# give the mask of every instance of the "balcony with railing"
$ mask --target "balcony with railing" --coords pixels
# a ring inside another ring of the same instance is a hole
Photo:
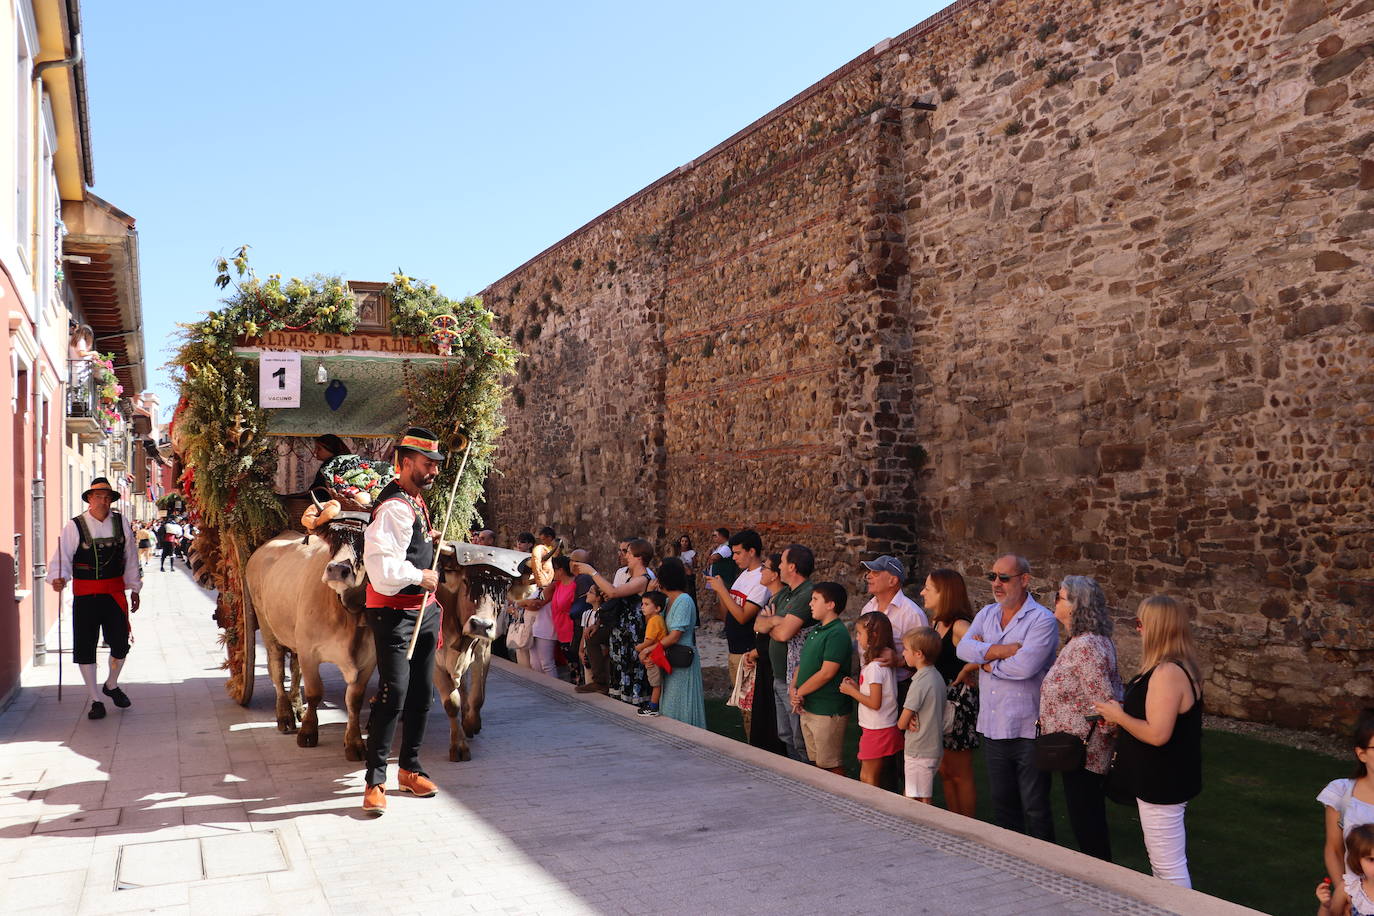
[[[66,428],[68,433],[77,435],[81,442],[97,442],[105,437],[105,422],[101,400],[101,391],[94,368],[89,360],[69,360],[66,406]]]

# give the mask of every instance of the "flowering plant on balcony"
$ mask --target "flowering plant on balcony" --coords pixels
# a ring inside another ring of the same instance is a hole
[[[98,393],[98,413],[107,433],[111,432],[122,418],[116,408],[124,389],[119,383],[114,370],[114,354],[96,354],[91,358],[92,370],[92,383]]]

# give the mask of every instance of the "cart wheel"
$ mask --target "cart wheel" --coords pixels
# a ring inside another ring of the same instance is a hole
[[[240,636],[242,643],[242,668],[240,674],[240,690],[236,699],[239,705],[246,707],[251,703],[256,677],[256,662],[257,624],[252,602],[242,577],[240,581],[242,600],[242,622]]]

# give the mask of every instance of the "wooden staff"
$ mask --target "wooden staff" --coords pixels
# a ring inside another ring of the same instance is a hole
[[[431,569],[437,571],[441,556],[441,550],[443,535],[449,524],[456,499],[456,493],[472,447],[472,442],[469,437],[460,466],[452,486],[443,526],[440,530],[440,537],[439,542],[435,547]],[[416,647],[426,607],[433,592],[426,591],[422,600],[414,630],[406,654],[407,661],[412,660]]]

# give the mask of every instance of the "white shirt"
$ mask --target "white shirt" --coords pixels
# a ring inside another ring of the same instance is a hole
[[[761,579],[763,568],[760,566],[752,570],[747,569],[741,572],[729,589],[729,593],[739,603],[750,602],[761,608],[768,603],[770,596],[767,587],[762,584]]]
[[[928,618],[923,609],[899,589],[884,612],[890,620],[893,632],[894,645],[899,659],[902,655],[904,634],[910,630],[929,626]],[[879,611],[878,600],[874,595],[864,606],[860,614]],[[899,680],[908,680],[912,674],[911,669],[899,666],[893,669],[897,674]]]
[[[164,534],[169,535],[173,535],[180,537],[183,533],[183,529],[180,524],[173,522],[168,522],[164,528]]]
[[[383,595],[395,595],[408,586],[421,584],[423,572],[405,558],[411,539],[416,515],[405,499],[393,498],[384,501],[375,511],[364,535],[364,564],[372,589]]]
[[[70,581],[72,577],[72,558],[80,542],[80,534],[74,520],[68,520],[61,533],[57,547],[49,561],[47,575],[50,580],[59,578]],[[137,547],[130,524],[122,515],[125,543],[123,576],[126,589],[136,593],[140,591],[142,582]],[[102,522],[94,519],[87,510],[82,515],[92,538],[97,539],[114,537],[114,511]]]
[[[864,729],[881,729],[896,726],[898,717],[896,681],[896,669],[884,667],[879,661],[873,661],[865,665],[860,672],[860,692],[867,696],[871,695],[871,687],[875,684],[881,684],[882,696],[879,709],[874,710],[858,702],[858,724]]]
[[[532,634],[535,638],[556,639],[556,633],[552,616],[552,606],[550,602],[542,605],[536,612],[526,611],[526,613],[536,613],[533,622]]]
[[[689,549],[682,552],[678,557],[689,570],[691,568],[696,556],[696,551],[692,549]]]
[[[718,546],[713,552],[714,554],[723,558],[728,559],[732,557],[732,548],[726,543]]]

